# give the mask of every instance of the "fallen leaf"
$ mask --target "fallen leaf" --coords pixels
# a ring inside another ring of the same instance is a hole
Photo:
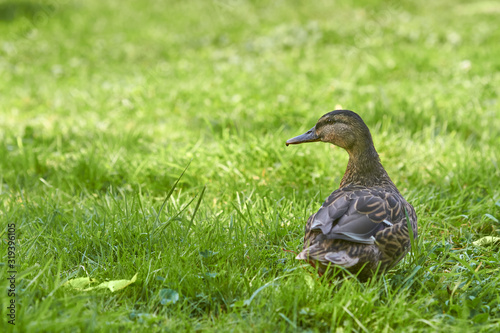
[[[112,292],[123,289],[129,285],[135,282],[138,274],[137,273],[129,280],[115,280],[101,283],[98,286],[85,289],[85,291],[87,291],[95,289],[102,289],[107,288]]]
[[[69,280],[65,283],[64,282],[63,286],[70,287],[74,289],[82,289],[88,286],[92,283],[98,282],[97,281],[97,280],[89,278],[90,277],[86,277],[82,278],[77,278]]]
[[[500,243],[500,237],[488,236],[487,236],[473,242],[474,245],[479,246],[488,246],[499,245]]]
[[[116,280],[104,282],[96,286],[92,287],[88,287],[92,283],[98,282],[97,280],[86,277],[87,278],[77,278],[68,281],[63,285],[78,290],[88,291],[98,289],[103,289],[108,288],[112,292],[122,289],[135,282],[138,274],[137,273],[129,280]],[[88,288],[82,289],[87,286]]]

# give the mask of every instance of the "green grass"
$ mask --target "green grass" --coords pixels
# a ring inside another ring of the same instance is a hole
[[[500,236],[500,95],[500,32],[497,19],[500,8],[496,2],[440,1],[436,3],[383,1],[301,1],[279,2],[232,0],[200,1],[99,1],[43,0],[30,2],[0,1],[0,233],[2,240],[1,327],[19,332],[166,331],[260,332],[284,331],[335,332],[492,332],[500,330],[500,256],[498,247],[471,244],[483,236]],[[383,163],[403,195],[415,206],[419,219],[419,250],[382,278],[363,284],[353,280],[330,284],[318,278],[312,269],[295,261],[291,252],[300,250],[305,220],[339,184],[348,159],[346,152],[322,143],[285,148],[284,141],[310,128],[320,116],[338,106],[358,112],[370,128]],[[17,326],[7,325],[7,226],[10,222],[17,225]],[[137,282],[118,292],[103,291],[80,292],[61,286],[69,279],[89,276],[100,281],[132,278],[138,272]],[[173,185],[189,163],[178,185]]]

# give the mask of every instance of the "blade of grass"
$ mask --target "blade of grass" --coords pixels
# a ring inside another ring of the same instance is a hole
[[[185,235],[185,237],[186,239],[189,234],[190,230],[193,224],[194,219],[201,203],[201,201],[204,195],[206,189],[206,185],[205,185],[202,190],[198,200],[197,204],[193,213]]]
[[[168,193],[165,198],[158,212],[155,220],[155,224],[158,223],[160,215],[162,212],[167,202],[171,196],[174,191],[180,180],[183,176],[189,166],[191,162],[191,160],[184,169],[173,185]]]

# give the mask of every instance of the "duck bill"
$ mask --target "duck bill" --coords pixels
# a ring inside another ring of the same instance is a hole
[[[320,136],[319,138],[316,134],[315,127],[303,134],[290,139],[286,141],[286,146],[293,144],[298,144],[310,142],[315,142],[320,141]]]

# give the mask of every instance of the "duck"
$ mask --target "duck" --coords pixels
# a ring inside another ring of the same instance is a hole
[[[324,202],[317,212],[311,215],[306,222],[302,250],[295,258],[306,261],[315,268],[321,277],[326,273],[332,276],[340,276],[334,272],[343,272],[364,282],[391,269],[409,252],[412,243],[411,238],[416,242],[418,235],[417,216],[413,207],[402,196],[384,168],[374,145],[370,130],[358,114],[349,110],[336,110],[324,114],[310,130],[286,141],[286,146],[314,142],[330,143],[346,150],[349,156],[346,170],[340,182],[339,188],[333,191]]]

